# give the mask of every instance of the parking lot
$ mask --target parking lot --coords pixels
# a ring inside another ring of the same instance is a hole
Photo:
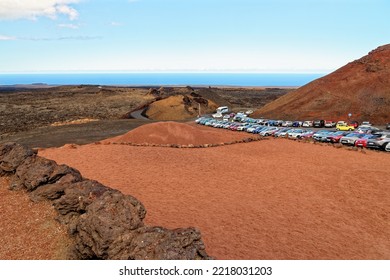
[[[221,129],[228,129],[234,131],[256,134],[265,137],[278,137],[292,139],[305,139],[311,141],[316,141],[325,143],[338,144],[363,148],[368,148],[390,152],[390,129],[389,124],[386,126],[377,127],[367,122],[360,124],[355,121],[336,121],[338,122],[321,120],[313,121],[295,121],[273,120],[261,118],[260,119],[252,118],[243,112],[235,113],[219,114],[217,118],[210,116],[199,117],[195,122],[198,124]]]

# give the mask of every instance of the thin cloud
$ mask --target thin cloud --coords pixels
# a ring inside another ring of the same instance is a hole
[[[73,24],[58,24],[58,27],[62,28],[75,29],[79,29],[79,25]]]
[[[71,6],[71,5],[79,2],[81,0],[41,0],[37,1],[25,0],[0,0],[0,19],[29,19],[36,20],[37,18],[42,16],[47,17],[54,19],[61,15],[67,16],[70,20],[74,20],[78,17],[78,13],[76,9]]]
[[[34,41],[63,41],[68,40],[79,41],[98,40],[103,38],[100,36],[63,36],[61,37],[26,37],[14,38],[15,40]]]
[[[0,35],[0,41],[9,41],[16,40],[16,38],[14,37],[8,36]]]
[[[113,26],[122,26],[123,24],[119,22],[111,22],[110,25]]]

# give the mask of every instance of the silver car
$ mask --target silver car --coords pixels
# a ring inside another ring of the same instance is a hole
[[[354,145],[356,141],[357,140],[363,137],[366,134],[358,133],[351,133],[341,138],[340,139],[340,143],[346,145]]]
[[[390,152],[390,132],[381,132],[383,133],[378,133],[374,134],[373,138],[367,140],[367,148],[381,149],[386,151]]]

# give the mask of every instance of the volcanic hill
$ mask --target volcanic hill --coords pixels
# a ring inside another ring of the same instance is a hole
[[[347,119],[350,112],[352,115],[351,119],[359,121],[369,121],[375,124],[382,124],[390,122],[390,44],[379,47],[372,51],[367,55],[346,65],[331,73],[279,98],[256,111],[253,116],[260,117],[290,119],[329,119],[338,120]]]

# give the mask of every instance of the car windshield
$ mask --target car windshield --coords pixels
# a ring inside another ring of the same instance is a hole
[[[335,136],[344,135],[344,132],[340,131],[336,132],[334,132],[331,134]]]

